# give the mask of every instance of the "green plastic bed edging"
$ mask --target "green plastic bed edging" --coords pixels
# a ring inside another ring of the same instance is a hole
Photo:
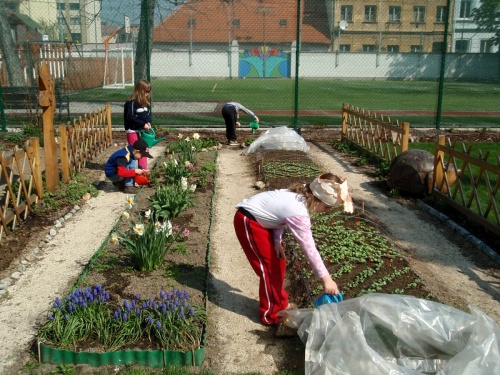
[[[205,358],[205,348],[200,348],[186,353],[167,350],[157,350],[153,351],[143,350],[132,350],[109,352],[100,353],[92,352],[77,352],[66,350],[56,349],[39,342],[38,344],[39,358],[42,363],[48,363],[56,365],[61,364],[68,364],[72,365],[85,364],[96,367],[111,365],[139,365],[154,368],[165,368],[171,366],[201,366]]]

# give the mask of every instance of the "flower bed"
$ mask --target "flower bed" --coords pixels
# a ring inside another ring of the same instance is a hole
[[[197,152],[216,143],[207,140],[183,138],[168,145],[171,153],[157,163],[151,175],[152,186],[146,186],[134,197],[126,197],[127,208],[107,240],[93,258],[76,284],[76,289],[67,297],[55,300],[48,314],[48,321],[40,330],[39,339],[43,344],[40,350],[42,361],[49,363],[126,364],[136,363],[154,367],[169,365],[201,365],[204,355],[203,351],[206,319],[205,308],[207,284],[210,220],[214,190],[216,151]]]

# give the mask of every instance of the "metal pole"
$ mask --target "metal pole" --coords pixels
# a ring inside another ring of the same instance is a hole
[[[442,112],[442,108],[444,85],[444,77],[446,65],[446,59],[448,39],[448,35],[450,16],[450,4],[451,0],[447,0],[446,11],[447,12],[446,17],[444,33],[444,40],[443,44],[444,44],[442,52],[440,72],[439,81],[438,98],[436,120],[436,129],[440,129]]]
[[[299,94],[299,63],[301,40],[301,0],[297,0],[297,17],[296,38],[297,42],[296,45],[296,55],[295,78],[295,87],[294,120],[294,130],[300,134],[300,131],[298,127],[298,116]]]

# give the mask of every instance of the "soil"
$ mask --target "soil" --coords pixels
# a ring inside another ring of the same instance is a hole
[[[232,233],[232,219],[235,203],[255,193],[255,164],[238,149],[223,147],[219,152],[217,181],[212,180],[204,187],[197,190],[197,205],[184,213],[175,223],[188,226],[190,234],[186,244],[191,251],[183,255],[173,254],[168,255],[168,267],[148,273],[126,272],[127,255],[110,245],[102,252],[119,256],[122,268],[88,273],[85,283],[101,282],[108,284],[116,296],[129,298],[139,292],[145,296],[156,296],[160,289],[181,286],[190,290],[195,298],[202,298],[204,286],[198,282],[205,263],[206,240],[210,223],[205,219],[212,199],[212,185],[216,183],[216,192],[211,241],[211,267],[208,309],[209,314],[206,367],[221,373],[261,372],[265,374],[286,369],[302,369],[304,361],[304,346],[298,339],[277,340],[270,329],[260,325],[257,318],[258,283]],[[336,154],[324,141],[341,138],[339,129],[310,128],[302,130],[302,137],[313,143],[311,153],[314,161],[322,170],[338,171],[348,176],[355,203],[364,207],[369,214],[380,218],[381,228],[406,251],[413,250],[415,272],[426,279],[433,292],[449,304],[461,306],[471,303],[481,308],[498,322],[500,318],[498,280],[500,269],[479,251],[447,231],[440,222],[418,209],[409,197],[390,202],[384,194],[384,187],[373,178],[373,167],[357,165],[354,158]],[[91,257],[103,243],[124,210],[123,194],[113,191],[109,183],[100,182],[100,196],[81,203],[83,213],[61,231],[53,242],[42,248],[42,255],[9,290],[9,296],[0,301],[1,373],[6,369],[19,369],[29,356],[28,348],[37,324],[43,321],[43,312],[56,295],[65,295]],[[30,252],[41,243],[55,219],[65,215],[74,207],[63,207],[59,211],[29,218],[7,241],[0,244],[0,280],[10,275]],[[116,135],[116,146],[96,158],[83,172],[96,181],[103,181],[102,167],[109,154],[124,143],[123,135]],[[453,132],[453,139],[500,142],[500,132]],[[136,198],[135,211],[145,211],[148,206],[147,198],[154,190],[144,189]],[[224,133],[211,129],[195,129],[203,137],[224,141]],[[411,132],[420,141],[434,141],[439,131]],[[293,298],[306,305],[305,293],[298,288]],[[33,305],[25,316],[20,308],[27,299]],[[179,132],[157,134],[174,140]],[[241,131],[240,139],[259,136]],[[160,161],[163,155],[158,144],[155,156]],[[200,160],[210,160],[212,153],[203,153]],[[18,318],[26,327],[13,327]],[[167,273],[171,278],[167,286],[163,277]],[[44,268],[44,262],[49,262],[53,268]],[[43,295],[42,300],[30,294]],[[77,241],[76,237],[85,237],[84,241]],[[494,244],[496,239],[485,237]],[[82,373],[92,371],[81,368]],[[71,270],[65,268],[69,261]],[[53,275],[58,275],[56,285]],[[289,277],[289,285],[295,281]]]

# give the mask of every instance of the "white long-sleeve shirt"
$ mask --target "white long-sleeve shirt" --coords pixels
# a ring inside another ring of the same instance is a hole
[[[290,229],[312,267],[316,277],[321,278],[329,274],[317,249],[312,234],[310,217],[306,205],[305,198],[303,195],[292,192],[286,189],[281,189],[277,190],[262,192],[242,201],[236,205],[236,208],[242,207],[253,215],[257,221],[263,228],[272,230],[273,241],[275,247],[280,245],[283,232],[286,226]]]
[[[241,104],[237,102],[229,102],[224,105],[231,105],[235,107],[236,109],[238,119],[239,117],[239,112],[242,111],[254,118],[258,117],[250,110],[245,107]]]

